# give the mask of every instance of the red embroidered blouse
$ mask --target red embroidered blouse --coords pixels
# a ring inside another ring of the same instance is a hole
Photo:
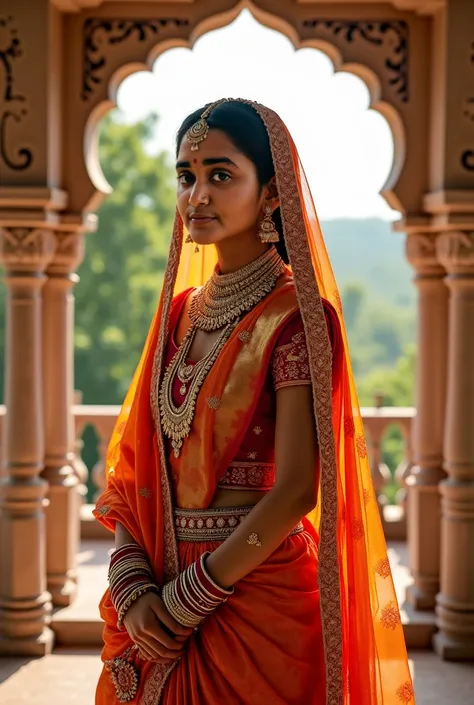
[[[282,327],[276,341],[267,376],[251,423],[236,456],[218,485],[220,489],[266,491],[271,489],[275,481],[275,449],[276,391],[282,387],[311,384],[305,333],[300,313],[298,311],[291,315]],[[335,311],[329,303],[324,301],[326,320],[334,358],[341,343],[339,322]],[[179,407],[185,400],[179,380],[175,379],[172,390],[174,403]],[[165,363],[169,364],[177,349],[173,335],[169,335]],[[196,363],[187,359],[187,364],[192,365]]]

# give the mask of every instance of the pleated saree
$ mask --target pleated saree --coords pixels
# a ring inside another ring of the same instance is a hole
[[[172,579],[206,550],[212,551],[219,543],[176,541],[175,507],[208,510],[219,482],[236,453],[250,423],[264,383],[275,339],[284,322],[299,309],[305,329],[319,448],[319,488],[317,508],[303,520],[304,530],[289,536],[271,557],[235,585],[235,593],[205,621],[188,643],[186,654],[178,663],[164,665],[133,659],[141,679],[134,702],[146,705],[217,705],[223,703],[254,705],[411,705],[415,703],[400,618],[376,499],[373,492],[363,428],[348,352],[341,302],[304,172],[292,139],[280,118],[267,108],[251,102],[267,127],[274,161],[285,240],[291,268],[273,292],[240,320],[199,391],[193,425],[174,471],[179,481],[172,485],[170,464],[160,426],[157,391],[163,371],[166,345],[188,288],[204,284],[217,261],[213,246],[193,255],[191,245],[183,245],[183,224],[177,212],[162,295],[142,356],[112,435],[107,457],[107,487],[96,506],[95,517],[113,531],[118,520],[145,550],[159,586]],[[107,590],[100,605],[105,624],[103,659],[106,663],[97,688],[96,705],[113,705],[119,701],[106,664],[125,653],[131,645],[127,632],[116,629],[117,616]],[[338,319],[342,345],[334,362],[326,322],[324,300],[330,303]]]

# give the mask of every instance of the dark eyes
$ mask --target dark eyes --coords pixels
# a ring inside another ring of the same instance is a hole
[[[210,175],[210,180],[216,183],[224,183],[231,179],[231,175],[225,171],[215,171]],[[179,184],[188,185],[194,182],[194,175],[190,172],[180,172],[177,177]]]

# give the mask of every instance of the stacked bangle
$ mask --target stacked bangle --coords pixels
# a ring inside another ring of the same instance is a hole
[[[114,551],[111,558],[108,575],[111,599],[118,616],[117,627],[123,630],[123,620],[127,611],[138,597],[149,591],[159,591],[153,580],[153,575],[147,560],[144,550],[136,544],[125,544]]]
[[[163,601],[168,611],[174,619],[184,626],[196,627],[211,613],[233,593],[233,588],[226,590],[217,585],[210,577],[205,567],[205,562],[210,553],[206,552],[194,563],[185,570],[175,579],[163,587],[162,596]]]

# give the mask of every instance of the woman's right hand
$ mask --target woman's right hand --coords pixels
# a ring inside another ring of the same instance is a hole
[[[131,639],[138,647],[141,656],[147,660],[157,661],[161,663],[170,663],[183,655],[185,642],[193,632],[192,628],[184,627],[174,620],[167,610],[161,598],[155,593],[150,591],[145,593],[136,600],[127,611],[124,617],[123,622]]]

